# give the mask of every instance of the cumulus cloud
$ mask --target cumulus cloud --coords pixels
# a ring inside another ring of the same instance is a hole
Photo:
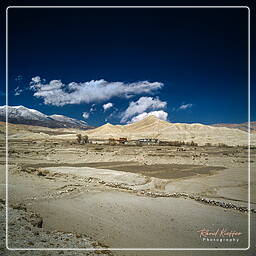
[[[194,105],[192,104],[183,104],[177,109],[181,110],[185,110],[190,108]]]
[[[140,114],[150,109],[152,110],[159,109],[166,107],[167,103],[168,102],[161,101],[160,99],[151,97],[140,97],[137,101],[133,102],[135,101],[130,102],[129,106],[128,107],[123,114],[123,116],[121,120],[122,123],[125,122],[131,117],[137,114]]]
[[[109,82],[104,80],[104,79],[78,83],[74,82],[67,84],[62,83],[61,80],[53,80],[47,83],[38,76],[32,78],[32,80],[30,83],[30,89],[34,91],[34,96],[40,98],[44,99],[44,104],[50,105],[61,106],[68,104],[75,104],[97,102],[104,101],[109,99],[113,97],[129,97],[140,94],[145,93],[152,93],[157,90],[163,88],[163,83],[158,82],[140,81],[132,83],[116,82]]]
[[[110,102],[103,105],[104,112],[105,111],[113,107],[113,103]]]
[[[152,115],[158,118],[159,119],[166,121],[168,118],[168,113],[162,110],[158,110],[160,111],[153,111],[146,113],[148,112],[144,112],[132,118],[130,122],[128,123],[132,123],[142,120],[147,117],[151,115]]]
[[[88,119],[90,114],[91,113],[85,112],[84,111],[82,115],[84,119]]]

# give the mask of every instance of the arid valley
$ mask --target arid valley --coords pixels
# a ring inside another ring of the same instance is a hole
[[[255,7],[255,1],[134,1],[130,2],[86,1],[59,1],[10,1],[2,4],[2,67],[0,77],[0,188],[0,256],[82,256],[256,256],[256,104],[254,75]]]
[[[94,248],[94,251],[60,251],[8,251],[5,247],[5,232],[1,236],[1,250],[4,255],[56,255],[156,255],[150,248],[163,248],[157,255],[199,255],[197,251],[168,251],[163,249],[174,248],[219,248],[241,248],[245,251],[218,251],[218,255],[254,255],[256,234],[254,228],[256,223],[255,172],[255,133],[251,134],[250,162],[248,162],[247,132],[236,129],[198,125],[175,124],[176,133],[170,128],[171,124],[151,116],[141,121],[127,126],[113,126],[108,124],[98,128],[84,131],[68,128],[53,129],[45,127],[13,124],[9,124],[8,153],[8,248]],[[1,229],[5,230],[5,123],[1,122]],[[250,248],[245,250],[248,246],[248,163],[251,167],[251,177]],[[78,133],[89,138],[87,143],[78,143],[77,138]],[[144,138],[156,138],[166,143],[153,143]],[[119,248],[138,249],[128,251],[112,250],[107,248]],[[211,232],[219,232],[213,241],[213,235],[205,234],[204,230]],[[127,141],[114,140],[125,136]],[[149,251],[138,251],[139,248],[147,248]],[[214,251],[208,251],[206,255],[214,255]],[[236,234],[226,234],[234,231]]]

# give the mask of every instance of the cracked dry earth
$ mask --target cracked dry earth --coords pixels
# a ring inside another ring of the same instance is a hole
[[[94,247],[97,251],[9,251],[5,248],[3,232],[1,242],[1,254],[6,255],[61,255],[155,255],[154,251],[111,251],[107,248],[220,248],[246,248],[248,244],[248,207],[247,203],[248,193],[247,150],[240,148],[186,147],[182,149],[172,146],[158,147],[154,146],[138,147],[86,145],[79,145],[66,141],[33,141],[10,141],[8,188],[9,193],[8,244],[10,248],[69,248],[83,248]],[[236,242],[203,242],[197,231],[204,228],[214,230],[223,228],[243,233]],[[1,150],[1,199],[5,198],[4,148]],[[255,153],[252,149],[251,166],[251,185],[252,195],[255,195]],[[198,251],[158,251],[156,255],[198,255]],[[243,252],[243,255],[255,255],[255,230],[251,228],[251,248]],[[251,196],[251,226],[255,228],[255,197]],[[240,255],[241,251],[216,251],[219,253],[207,252],[208,255]],[[5,218],[4,201],[1,201],[1,230],[5,229]]]

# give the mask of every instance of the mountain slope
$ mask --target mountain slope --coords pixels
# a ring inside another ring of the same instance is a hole
[[[243,131],[248,131],[248,122],[244,122],[246,123],[230,124],[222,123],[218,124],[214,124],[211,126],[218,127],[223,127],[239,129]],[[256,133],[256,121],[252,121],[251,123],[250,121],[250,132],[252,133]]]
[[[84,121],[78,120],[64,116],[56,115],[48,116],[36,110],[27,108],[23,106],[8,106],[8,122],[11,123],[18,124],[22,124],[38,126],[42,126],[52,128],[71,128],[88,129],[90,128]],[[0,106],[0,121],[6,121],[6,106]]]
[[[170,126],[170,123],[159,119],[153,115],[149,115],[149,116],[137,122],[130,124],[125,125],[124,127],[126,131],[137,132],[151,132],[154,130],[160,130],[165,129],[165,128]]]
[[[50,115],[49,117],[54,120],[62,123],[65,124],[66,129],[67,128],[72,128],[87,127],[88,129],[87,123],[85,121],[79,120],[65,116],[61,115],[56,115],[56,114],[54,115]]]
[[[229,145],[246,145],[248,140],[248,133],[238,129],[234,129],[223,127],[214,127],[209,125],[205,125],[196,123],[192,124],[180,123],[171,123],[164,121],[160,120],[153,116],[149,116],[144,119],[132,124],[124,125],[115,125],[107,124],[92,130],[86,131],[86,134],[91,138],[105,139],[112,138],[116,138],[125,137],[129,139],[154,138],[164,141],[182,141],[189,142],[193,141],[201,145],[208,143],[215,144],[223,143]],[[252,137],[252,142],[255,141]]]

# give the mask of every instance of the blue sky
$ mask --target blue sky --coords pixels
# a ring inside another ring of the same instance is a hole
[[[46,114],[61,114],[85,120],[91,125],[99,125],[108,122],[116,124],[134,122],[152,113],[165,120],[190,123],[197,122],[208,124],[215,123],[232,123],[247,122],[247,116],[247,9],[9,9],[9,105],[21,105],[39,110]],[[1,101],[4,101],[4,94],[2,90]]]

